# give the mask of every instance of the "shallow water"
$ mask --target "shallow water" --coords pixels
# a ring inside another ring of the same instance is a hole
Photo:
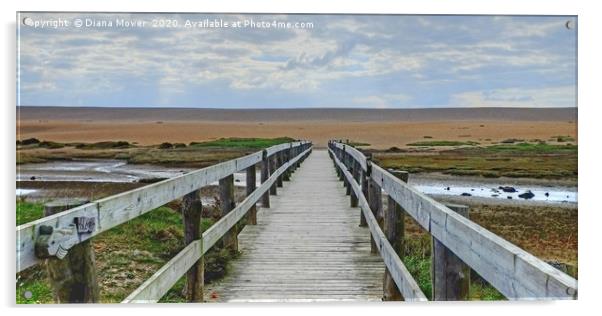
[[[152,165],[142,165],[128,164],[124,161],[116,160],[83,160],[81,161],[62,161],[30,164],[26,164],[17,166],[17,181],[25,181],[29,180],[40,181],[83,181],[106,182],[135,182],[143,179],[162,178],[169,178],[184,174],[194,169],[187,168],[174,168]]]
[[[525,184],[517,185],[500,182],[498,183],[492,181],[491,183],[475,182],[471,183],[464,180],[424,181],[410,182],[416,189],[426,194],[440,195],[459,196],[470,194],[468,197],[475,197],[499,200],[506,200],[510,199],[514,200],[523,201],[527,200],[532,201],[554,203],[577,203],[578,195],[576,187],[556,186],[529,185]],[[501,186],[510,186],[516,189],[517,192],[505,192],[498,188]],[[535,195],[530,199],[525,199],[518,196],[529,191]]]
[[[17,188],[16,191],[16,196],[26,196],[33,193],[38,191],[39,190],[31,189],[25,189]]]

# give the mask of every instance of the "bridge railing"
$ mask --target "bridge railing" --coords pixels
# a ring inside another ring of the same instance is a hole
[[[415,288],[415,282],[404,267],[398,255],[399,248],[395,249],[390,244],[398,245],[401,232],[395,231],[403,221],[403,215],[408,214],[433,237],[433,258],[442,261],[432,265],[433,287],[433,299],[437,300],[466,299],[467,289],[457,289],[468,277],[465,270],[457,264],[448,264],[456,259],[462,265],[466,265],[475,271],[507,298],[512,300],[577,299],[577,280],[475,223],[466,217],[467,210],[457,206],[446,206],[434,200],[407,184],[407,174],[395,175],[371,162],[371,158],[351,146],[335,141],[329,141],[328,147],[338,173],[348,189],[352,206],[359,206],[362,211],[362,223],[367,223],[371,233],[374,247],[381,253],[387,267],[387,276],[385,280],[385,297],[395,293],[387,293],[387,277],[393,280],[404,299],[422,299],[424,294]],[[383,191],[388,197],[388,210],[384,213],[381,197]],[[380,229],[390,230],[386,234]]]
[[[18,226],[16,230],[16,267],[18,272],[47,260],[50,264],[60,262],[63,266],[68,260],[59,259],[69,255],[73,249],[85,244],[93,237],[183,196],[183,207],[186,247],[125,300],[127,302],[151,302],[159,300],[176,281],[201,259],[202,255],[223,238],[225,246],[237,249],[235,225],[248,213],[248,223],[255,224],[255,204],[261,200],[263,207],[269,207],[269,194],[274,195],[284,179],[288,180],[291,174],[311,151],[312,144],[306,140],[274,146],[245,156],[193,171],[186,174],[98,200]],[[201,235],[199,230],[201,206],[199,189],[219,180],[222,218]],[[233,173],[246,170],[247,188],[247,197],[236,207],[234,199],[234,184]],[[261,164],[261,185],[256,188],[256,164]],[[61,303],[70,301],[69,293],[64,293]],[[202,288],[202,284],[193,280],[196,288]],[[190,300],[203,300],[198,296]],[[57,284],[66,282],[57,279]],[[198,278],[198,274],[190,277]]]

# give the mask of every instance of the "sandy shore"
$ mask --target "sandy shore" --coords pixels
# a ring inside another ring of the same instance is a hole
[[[498,141],[509,138],[544,139],[564,134],[576,138],[576,109],[458,109],[380,110],[329,109],[255,110],[177,109],[119,109],[97,108],[22,107],[17,110],[17,139],[36,138],[60,142],[90,142],[112,140],[124,140],[144,145],[157,144],[163,142],[187,142],[210,140],[225,137],[276,137],[287,136],[299,139],[310,139],[319,147],[324,147],[329,139],[348,139],[358,142],[369,143],[374,148],[404,147],[407,143],[424,140],[426,136],[441,140],[470,140],[485,143]]]
[[[212,140],[224,137],[276,137],[287,136],[299,139],[310,139],[319,147],[324,147],[329,139],[348,139],[358,142],[369,143],[372,148],[385,149],[392,146],[403,147],[408,143],[424,140],[426,136],[441,140],[477,141],[485,144],[510,138],[537,139],[546,140],[553,136],[562,135],[576,136],[576,124],[565,121],[520,121],[516,122],[498,121],[453,121],[447,122],[435,121],[401,122],[303,121],[273,122],[257,123],[236,121],[226,122],[204,121],[165,121],[161,122],[99,121],[80,122],[71,120],[42,121],[36,120],[23,120],[18,123],[17,139],[26,139],[31,137],[60,142],[91,142],[111,140],[124,140],[142,145],[158,144],[162,142],[184,142]]]

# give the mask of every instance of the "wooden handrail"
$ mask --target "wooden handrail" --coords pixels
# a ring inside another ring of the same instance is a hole
[[[506,297],[513,300],[555,299],[577,299],[577,280],[555,268],[538,258],[455,212],[412,187],[377,165],[368,161],[365,171],[370,170],[370,177],[421,226],[449,249]],[[355,160],[359,152],[347,145],[335,142],[329,142],[334,157],[343,152],[343,147]],[[357,183],[351,178],[347,178],[355,190]],[[373,214],[364,210],[364,217]],[[367,161],[362,153],[360,160]],[[356,191],[361,201],[361,191]]]
[[[262,161],[263,150],[240,158],[234,159],[204,168],[179,176],[105,198],[21,225],[16,227],[16,267],[17,273],[42,261],[35,254],[34,246],[41,226],[50,226],[56,228],[66,227],[74,222],[76,218],[84,217],[94,219],[96,226],[93,232],[75,236],[75,244],[80,243],[127,221],[135,218],[167,203],[210,184],[232,174]],[[276,145],[266,149],[267,156],[292,148],[297,149],[310,144],[307,140],[298,142]]]

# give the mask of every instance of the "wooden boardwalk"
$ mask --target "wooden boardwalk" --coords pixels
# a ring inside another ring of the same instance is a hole
[[[291,182],[284,182],[284,188],[278,188],[278,196],[271,196],[271,208],[260,208],[257,217],[257,226],[247,225],[239,235],[240,257],[232,262],[227,276],[218,283],[207,286],[205,293],[206,301],[239,302],[260,301],[312,301],[381,300],[383,293],[383,279],[385,268],[380,255],[370,253],[370,233],[367,227],[359,227],[360,209],[350,207],[342,182],[338,181],[335,170],[326,150],[315,150],[292,176]]]

